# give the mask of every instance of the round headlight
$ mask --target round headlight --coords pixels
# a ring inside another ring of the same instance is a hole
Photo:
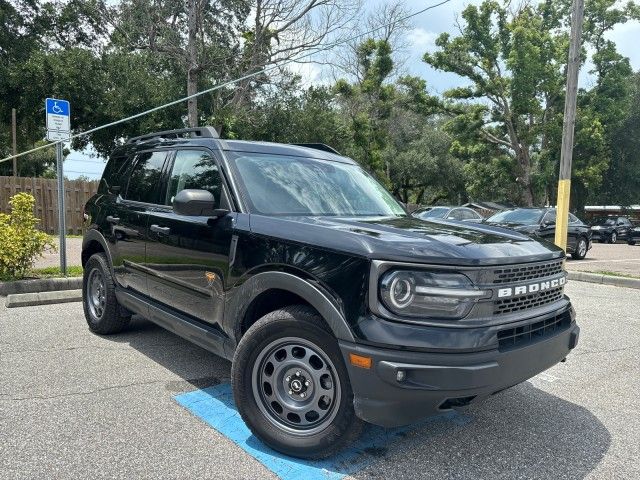
[[[392,281],[390,287],[390,294],[389,298],[394,307],[401,309],[409,305],[413,300],[413,287],[409,279],[402,276],[396,276]]]

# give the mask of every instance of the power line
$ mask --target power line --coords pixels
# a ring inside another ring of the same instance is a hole
[[[196,93],[141,112],[119,120],[72,135],[64,140],[60,140],[25,151],[18,154],[9,156],[0,160],[1,163],[32,153],[36,151],[91,134],[100,130],[124,123],[149,114],[223,88],[251,78],[283,67],[289,64],[294,63],[326,50],[349,42],[395,24],[402,22],[445,4],[452,0],[443,0],[438,3],[429,6],[394,20],[385,24],[380,25],[369,30],[327,45],[323,47],[296,57],[291,58],[281,63],[276,60],[273,65],[261,69]]]

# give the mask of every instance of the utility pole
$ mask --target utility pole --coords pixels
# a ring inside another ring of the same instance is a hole
[[[576,110],[578,77],[580,65],[581,35],[584,12],[584,0],[573,0],[572,4],[571,27],[571,34],[568,60],[566,93],[559,174],[555,239],[555,244],[566,251],[571,178],[571,171]]]
[[[16,132],[17,128],[16,121],[16,109],[12,107],[12,153],[14,157],[13,160],[13,176],[17,178],[17,157],[16,159],[17,151],[17,137]]]

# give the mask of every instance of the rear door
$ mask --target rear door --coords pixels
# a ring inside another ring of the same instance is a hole
[[[229,208],[228,191],[224,183],[217,160],[209,150],[194,148],[177,150],[170,168],[166,185],[162,193],[162,205],[156,207],[149,214],[149,242],[147,246],[147,265],[149,273],[149,286],[151,298],[193,318],[213,324],[221,322],[224,303],[224,286],[229,267],[229,260],[235,214],[231,213],[220,218],[212,219],[206,216],[186,216],[173,213],[172,202],[176,194],[183,189],[202,189],[210,191],[215,197],[215,208]]]
[[[118,196],[106,220],[110,225],[110,239],[115,253],[113,257],[114,271],[117,282],[124,287],[144,295],[148,295],[147,278],[145,263],[148,216],[149,211],[158,200],[158,193],[167,156],[167,151],[149,151],[138,153],[135,157],[128,175],[129,178],[123,193]]]

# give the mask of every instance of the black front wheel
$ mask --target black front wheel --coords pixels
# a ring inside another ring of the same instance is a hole
[[[617,233],[618,232],[613,231],[610,237],[610,243],[614,244],[617,243],[618,238]]]
[[[362,421],[355,416],[352,393],[346,369],[337,342],[315,311],[305,306],[297,305],[283,308],[268,314],[250,327],[241,340],[234,357],[232,369],[232,381],[235,401],[242,418],[254,434],[270,447],[288,455],[304,458],[324,458],[336,452],[358,437],[362,427]]]

